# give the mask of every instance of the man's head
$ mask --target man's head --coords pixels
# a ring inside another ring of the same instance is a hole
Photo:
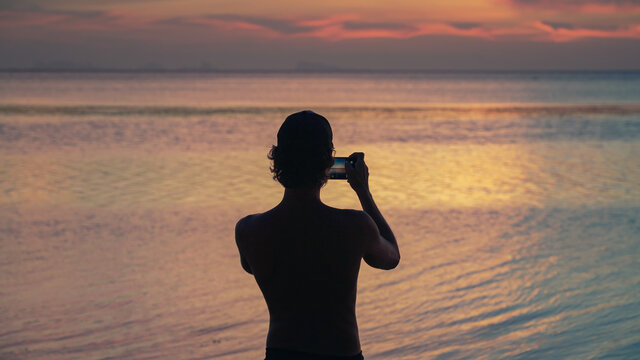
[[[332,131],[329,123],[324,117],[309,110],[305,110],[288,116],[280,128],[277,135],[277,145],[272,146],[268,156],[273,162],[271,170],[274,178],[287,188],[319,187],[325,184],[327,180],[328,170],[333,164],[333,154]]]

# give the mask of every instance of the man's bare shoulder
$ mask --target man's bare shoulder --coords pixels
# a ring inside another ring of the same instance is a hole
[[[257,214],[252,214],[244,217],[239,220],[236,224],[236,232],[245,230],[249,227],[252,220],[252,218]]]
[[[239,220],[236,224],[235,228],[236,242],[240,243],[244,242],[248,239],[248,235],[251,231],[253,222],[255,221],[255,217],[260,214],[252,214],[244,217]]]
[[[236,224],[235,230],[237,239],[240,237],[244,238],[244,235],[249,234],[255,230],[262,223],[270,216],[274,209],[272,209],[263,213],[250,214],[240,219]]]

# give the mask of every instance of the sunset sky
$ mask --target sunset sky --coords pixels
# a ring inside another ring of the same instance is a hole
[[[0,68],[166,68],[262,69],[331,68],[354,69],[464,69],[468,70],[559,69],[640,69],[640,0],[398,0],[394,1],[364,0],[331,0],[317,1],[271,0],[267,1],[221,0],[0,0]]]

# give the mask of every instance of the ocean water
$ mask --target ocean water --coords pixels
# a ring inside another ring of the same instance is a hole
[[[241,269],[233,236],[234,223],[243,215],[267,210],[281,200],[282,188],[270,178],[266,154],[285,115],[310,108],[326,116],[333,126],[337,156],[365,151],[373,195],[397,236],[404,258],[393,272],[372,269],[363,264],[359,282],[357,310],[363,353],[369,359],[638,359],[640,353],[640,72],[434,72],[416,73],[0,73],[0,359],[263,359],[268,312],[254,279]],[[331,206],[357,208],[357,199],[344,181],[329,181],[321,198]]]

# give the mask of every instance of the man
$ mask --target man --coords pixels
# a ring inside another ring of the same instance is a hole
[[[357,280],[361,259],[374,268],[393,269],[399,264],[400,254],[394,235],[373,200],[368,183],[368,170],[363,153],[353,153],[346,165],[347,180],[358,197],[364,211],[335,209],[322,203],[319,196],[321,187],[326,183],[334,152],[331,127],[325,118],[311,111],[303,111],[291,115],[284,121],[277,135],[277,145],[272,147],[268,157],[273,161],[272,174],[285,187],[282,201],[274,208],[264,213],[247,216],[236,224],[236,241],[240,254],[242,268],[254,275],[266,301],[270,315],[269,331],[267,337],[266,360],[289,359],[363,359],[361,350],[355,313]]]

